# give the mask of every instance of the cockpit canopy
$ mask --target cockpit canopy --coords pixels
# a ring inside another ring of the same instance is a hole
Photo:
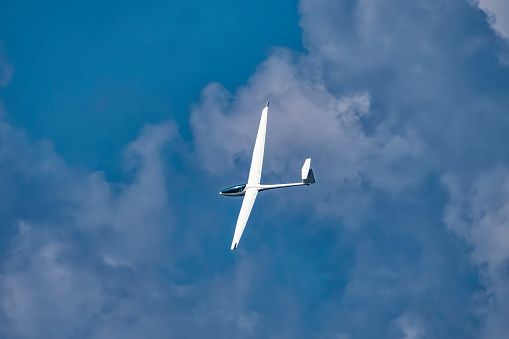
[[[241,184],[243,185],[238,185],[230,187],[221,191],[222,194],[231,194],[240,193],[245,189],[246,185],[247,184]]]

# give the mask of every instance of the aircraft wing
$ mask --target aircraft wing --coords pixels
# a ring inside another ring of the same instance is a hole
[[[269,103],[268,101],[266,107],[263,109],[258,131],[253,152],[251,166],[247,185],[254,184],[260,184],[261,175],[263,160],[265,142],[267,121],[267,116]]]
[[[258,193],[258,188],[248,188],[245,193],[242,205],[237,222],[231,249],[232,250],[236,249],[241,237],[245,227],[251,211]]]

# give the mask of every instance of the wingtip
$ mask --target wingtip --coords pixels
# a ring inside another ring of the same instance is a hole
[[[266,107],[269,107],[270,101],[267,101]]]
[[[231,249],[231,250],[235,250],[236,249],[238,244],[237,243],[233,243]]]

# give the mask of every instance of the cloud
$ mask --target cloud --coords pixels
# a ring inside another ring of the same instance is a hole
[[[108,182],[103,174],[70,167],[46,141],[31,143],[22,131],[4,122],[0,126],[0,219],[6,234],[2,247],[0,330],[5,336],[22,338],[203,337],[213,334],[219,337],[290,338],[328,337],[349,338],[496,338],[508,332],[503,320],[509,315],[506,281],[506,209],[508,173],[507,128],[509,70],[498,60],[506,51],[506,43],[492,32],[485,15],[465,1],[310,1],[299,2],[306,54],[277,48],[244,85],[231,93],[218,83],[209,84],[191,110],[192,144],[184,144],[171,121],[145,127],[124,152],[125,179],[119,183]],[[228,250],[240,201],[221,199],[216,193],[222,185],[245,182],[261,108],[271,99],[263,181],[268,182],[299,180],[303,160],[311,156],[318,184],[298,190],[266,193],[257,202],[241,246],[234,254]]]
[[[500,0],[478,0],[477,5],[483,10],[484,10],[490,19],[490,23],[494,29],[498,31],[502,35],[506,38],[509,38],[509,5],[506,1]]]
[[[203,91],[200,103],[193,108],[191,120],[195,135],[196,151],[203,169],[215,175],[238,173],[239,163],[244,168],[248,168],[260,112],[260,103],[272,98],[264,164],[264,177],[268,180],[300,180],[298,175],[282,177],[288,173],[298,172],[305,158],[312,157],[313,166],[318,167],[317,180],[333,184],[314,188],[317,200],[329,195],[326,205],[317,207],[324,215],[338,214],[349,218],[353,217],[351,208],[337,192],[352,190],[356,193],[361,190],[363,183],[369,182],[371,186],[396,193],[417,183],[428,166],[416,160],[427,151],[418,136],[410,130],[400,135],[393,135],[389,132],[390,123],[381,124],[368,133],[362,123],[371,117],[370,94],[364,91],[335,96],[329,92],[319,76],[315,61],[308,57],[293,55],[289,50],[280,49],[260,66],[258,72],[252,76],[247,85],[238,89],[234,95],[230,94],[220,84],[211,84]],[[364,198],[353,194],[353,199],[358,203],[369,204]],[[309,79],[308,74],[314,73],[315,78]]]
[[[506,320],[509,313],[509,290],[506,283],[508,277],[507,266],[509,262],[509,226],[508,222],[509,204],[509,171],[504,167],[499,167],[492,170],[480,173],[473,181],[469,182],[462,181],[451,175],[444,176],[444,183],[449,189],[451,200],[446,211],[445,218],[448,226],[460,236],[465,238],[472,248],[471,259],[478,269],[486,289],[482,292],[487,304],[481,311],[486,317],[486,322],[483,338],[499,338],[501,333],[505,333],[509,330]]]
[[[225,259],[217,261],[211,275],[201,272],[200,264],[207,267],[215,263],[209,252],[215,249],[222,255],[230,254],[229,247],[223,247],[220,241],[206,252],[208,242],[217,236],[218,226],[210,221],[218,218],[213,205],[207,209],[210,200],[201,203],[195,189],[203,181],[197,176],[186,178],[174,169],[184,165],[189,154],[183,153],[175,124],[164,121],[157,125],[148,125],[143,128],[138,138],[125,148],[124,156],[125,180],[120,183],[107,182],[102,172],[91,172],[70,166],[57,155],[48,141],[30,143],[22,131],[5,123],[0,124],[0,178],[3,189],[0,193],[2,213],[0,218],[7,241],[3,242],[0,287],[0,332],[7,337],[26,338],[110,338],[114,336],[137,338],[147,335],[154,338],[205,336],[211,332],[255,338],[262,330],[260,322],[268,320],[248,307],[256,275],[262,271],[268,254],[262,253],[263,260],[248,257],[221,269]],[[198,202],[200,214],[195,212],[190,201]],[[194,186],[185,184],[191,179]]]
[[[154,285],[154,268],[162,263],[161,249],[165,238],[171,231],[171,217],[166,194],[166,175],[160,154],[163,146],[177,137],[175,126],[167,122],[154,126],[146,126],[137,139],[126,148],[126,157],[131,161],[133,176],[131,183],[121,185],[108,183],[100,172],[88,174],[68,167],[54,152],[47,142],[31,146],[18,130],[3,124],[1,160],[2,180],[11,183],[3,193],[2,200],[10,200],[2,219],[2,224],[16,226],[17,234],[3,261],[0,288],[2,296],[2,333],[10,337],[30,338],[109,337],[113,334],[128,337],[138,337],[143,333],[154,333],[167,327],[163,318],[153,316],[155,311],[151,305],[159,288]],[[34,209],[30,204],[41,205]],[[19,193],[12,190],[13,185]]]
[[[402,333],[402,338],[407,339],[421,339],[427,337],[426,333],[422,326],[419,322],[419,320],[409,314],[405,314],[396,319],[394,323],[397,327]]]
[[[345,238],[355,242],[346,257],[356,261],[346,272],[349,281],[339,289],[340,296],[323,302],[320,309],[330,319],[319,326],[322,331],[343,336],[370,337],[496,337],[508,331],[491,323],[507,314],[504,306],[485,310],[491,299],[484,289],[493,290],[502,304],[506,305],[506,289],[478,272],[478,261],[464,256],[470,247],[488,253],[485,261],[495,260],[498,246],[488,246],[506,231],[501,219],[496,221],[497,233],[485,228],[485,244],[465,240],[463,232],[449,233],[453,227],[449,216],[457,201],[456,194],[448,195],[455,180],[468,187],[468,182],[508,162],[507,144],[508,70],[499,60],[507,53],[507,43],[493,33],[484,15],[464,1],[441,2],[351,1],[304,1],[299,4],[306,54],[296,54],[286,50],[276,50],[257,70],[245,85],[230,94],[218,84],[212,84],[203,91],[200,103],[193,108],[191,120],[198,154],[204,170],[214,175],[244,181],[238,172],[249,167],[252,145],[263,103],[271,99],[263,181],[292,181],[289,174],[299,168],[299,160],[312,156],[318,184],[302,194],[280,196],[264,207],[264,216],[277,223],[276,210],[286,211],[284,218],[304,223],[305,236],[324,228],[336,235],[334,246],[345,246]],[[276,229],[272,232],[295,241],[296,236]],[[494,200],[503,205],[504,194],[494,193]],[[330,263],[335,267],[346,264],[340,260]],[[302,210],[313,213],[307,218]]]

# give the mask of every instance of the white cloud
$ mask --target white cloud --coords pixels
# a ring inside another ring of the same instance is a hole
[[[394,322],[394,324],[401,332],[403,336],[402,339],[422,339],[429,338],[426,333],[421,323],[417,317],[411,314],[406,313],[398,317]]]
[[[499,338],[501,333],[508,333],[509,327],[506,320],[509,313],[509,290],[506,285],[509,278],[508,266],[509,262],[509,170],[501,167],[479,174],[472,182],[461,180],[452,175],[446,175],[443,180],[450,192],[451,200],[445,215],[445,220],[448,226],[472,246],[471,258],[478,268],[486,288],[485,295],[488,300],[488,306],[479,310],[487,317],[483,339]]]
[[[68,167],[47,144],[30,145],[16,129],[3,123],[0,136],[4,147],[0,148],[0,160],[3,168],[13,168],[15,172],[14,180],[19,177],[31,184],[31,193],[40,205],[49,204],[48,210],[34,222],[29,220],[18,222],[18,234],[13,240],[13,246],[2,262],[2,276],[0,280],[1,312],[4,321],[2,333],[10,337],[29,338],[60,338],[75,337],[102,338],[120,335],[127,338],[140,337],[141,333],[168,333],[166,321],[163,316],[151,316],[151,306],[140,306],[162,293],[154,282],[153,266],[161,264],[161,249],[166,236],[171,230],[170,208],[167,197],[165,180],[166,173],[161,156],[162,147],[178,136],[173,124],[163,123],[156,126],[146,126],[137,140],[127,147],[126,156],[131,162],[133,183],[118,185],[107,183],[101,173],[86,174]],[[12,196],[12,204],[17,209],[31,203],[27,198]],[[51,190],[37,191],[37,186],[50,184]],[[4,170],[2,180],[9,180],[9,170]]]
[[[397,238],[408,231],[409,242],[418,241],[409,252],[422,254],[410,267],[390,263],[390,255],[375,241],[366,240],[368,249],[364,252],[356,237],[356,263],[337,308],[349,309],[340,315],[348,319],[330,327],[337,333],[372,333],[360,326],[368,308],[373,318],[382,319],[386,314],[377,313],[384,301],[390,306],[402,299],[421,302],[422,308],[440,309],[436,314],[409,318],[404,307],[399,308],[397,325],[405,337],[476,337],[474,321],[483,322],[484,316],[478,309],[489,297],[475,289],[476,279],[464,272],[461,242],[444,229],[438,204],[446,204],[438,192],[431,202],[425,187],[445,172],[459,181],[497,166],[507,158],[507,116],[507,81],[497,79],[508,71],[498,64],[499,47],[491,44],[494,34],[487,30],[471,30],[472,25],[486,26],[477,8],[473,9],[466,1],[350,1],[304,0],[299,3],[304,42],[309,54],[296,54],[280,49],[261,65],[245,86],[230,94],[218,84],[212,84],[203,91],[200,104],[193,108],[191,121],[196,143],[196,151],[206,172],[230,178],[232,184],[244,181],[249,162],[261,108],[266,100],[271,99],[263,181],[280,181],[299,167],[301,159],[312,156],[318,184],[306,195],[291,195],[277,201],[277,210],[298,211],[305,203],[312,206],[319,216],[331,218],[330,229],[341,229],[343,225],[383,224],[384,229],[370,228],[375,233]],[[495,238],[506,234],[500,230],[489,235],[485,243],[471,242],[476,250],[492,260],[505,260],[504,241]],[[388,210],[381,218],[375,219],[377,195],[394,197],[402,209]],[[509,314],[502,305],[499,310],[491,309],[493,319]],[[454,291],[455,305],[439,306],[447,302],[449,289]],[[500,286],[497,294],[504,306],[509,304],[503,297],[507,288]],[[394,214],[402,217],[394,226],[384,224]],[[362,302],[360,316],[346,306]],[[454,265],[442,257],[451,255],[457,255]],[[419,208],[404,210],[413,201]],[[457,317],[458,325],[451,325],[450,317]],[[466,275],[471,286],[461,285]],[[507,332],[493,330],[494,335]]]
[[[478,6],[485,11],[490,18],[490,22],[494,29],[498,31],[500,34],[506,38],[509,38],[509,2],[505,0],[478,0]]]
[[[99,309],[104,299],[98,281],[87,271],[80,270],[67,259],[66,255],[71,252],[68,244],[59,241],[38,230],[36,226],[21,223],[17,246],[13,250],[10,260],[4,262],[5,267],[0,285],[2,296],[1,306],[9,322],[9,326],[4,329],[4,334],[15,337],[27,338],[64,337],[76,331],[82,331],[93,316],[93,312]]]
[[[289,51],[281,49],[261,65],[257,73],[253,75],[246,86],[239,88],[233,96],[218,84],[211,84],[203,91],[200,104],[194,107],[191,120],[196,143],[196,150],[204,170],[217,175],[237,173],[239,180],[245,180],[250,159],[261,110],[265,101],[272,99],[269,112],[263,180],[299,180],[299,175],[291,176],[287,173],[298,172],[305,158],[311,157],[313,166],[317,167],[316,174],[317,180],[329,184],[314,188],[318,201],[329,195],[333,199],[326,204],[316,204],[318,211],[328,216],[337,214],[345,217],[347,222],[354,227],[363,211],[356,216],[351,204],[366,205],[365,197],[355,194],[366,180],[375,188],[397,193],[418,183],[427,166],[415,160],[425,155],[425,148],[417,135],[411,131],[401,135],[393,135],[389,132],[390,122],[380,124],[369,136],[364,129],[362,120],[370,116],[370,95],[366,91],[336,95],[329,92],[321,79],[320,69],[316,67],[316,61],[306,56],[293,55]],[[352,189],[354,194],[345,194],[345,190]]]
[[[197,179],[209,189],[220,182],[245,182],[261,108],[271,99],[263,180],[269,182],[298,180],[303,159],[312,157],[318,183],[301,194],[287,194],[263,213],[270,230],[250,227],[252,240],[257,235],[256,251],[240,248],[234,257],[219,251],[216,267],[211,267],[210,245],[218,234],[232,235],[219,226],[231,217],[210,218],[213,201],[207,194],[179,196],[169,203],[166,181],[171,174],[160,154],[176,135],[176,127],[167,123],[145,127],[138,139],[126,148],[125,158],[132,182],[117,184],[108,182],[100,172],[86,173],[68,167],[47,142],[29,144],[21,132],[4,123],[0,124],[0,184],[12,196],[4,197],[4,211],[20,228],[2,271],[2,331],[21,338],[96,337],[204,337],[217,328],[219,334],[263,337],[329,336],[331,332],[342,338],[388,337],[396,327],[398,335],[414,339],[427,336],[476,338],[476,325],[486,320],[486,338],[507,332],[503,321],[509,313],[504,269],[507,258],[507,170],[492,170],[506,158],[506,85],[485,70],[503,74],[491,61],[497,51],[489,48],[485,39],[466,33],[464,25],[479,16],[463,1],[302,1],[299,5],[307,55],[278,49],[258,69],[247,84],[230,93],[218,83],[208,85],[192,111],[193,153],[184,155],[201,165],[200,179],[181,173],[183,192],[194,192]],[[472,246],[472,263],[479,267],[486,293],[479,289],[466,264],[464,244],[446,230],[441,219],[446,199],[435,179],[444,173],[443,183],[452,193],[445,219],[448,227]],[[173,268],[172,256],[177,254],[168,238],[174,224],[173,214],[180,216],[180,266]],[[291,225],[270,223],[283,212]],[[468,308],[488,303],[486,309]],[[268,250],[270,240],[279,245]]]

